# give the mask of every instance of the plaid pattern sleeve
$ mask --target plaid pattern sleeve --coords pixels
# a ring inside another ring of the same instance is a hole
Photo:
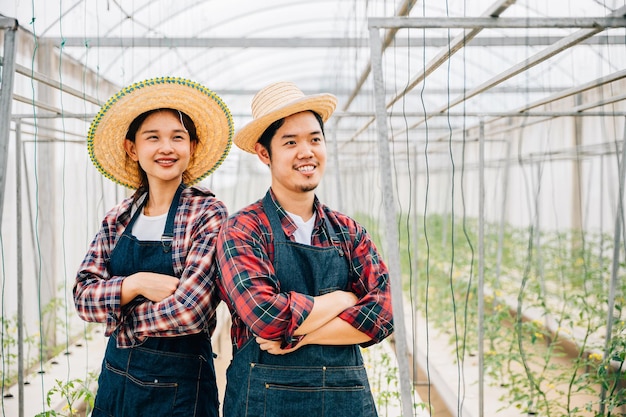
[[[307,317],[313,306],[313,297],[293,292],[281,292],[280,284],[276,277],[273,265],[274,257],[270,223],[262,208],[261,202],[257,202],[231,217],[222,229],[218,238],[216,259],[220,271],[218,284],[222,297],[228,305],[233,319],[231,334],[234,343],[239,347],[252,337],[259,336],[266,339],[288,341],[292,339],[293,333]]]
[[[141,343],[146,337],[155,336],[167,337],[197,333],[206,329],[210,331],[215,328],[215,309],[219,300],[215,288],[216,267],[214,263],[215,243],[219,229],[227,216],[227,210],[222,202],[207,194],[198,187],[185,189],[175,220],[174,239],[172,248],[175,274],[180,278],[180,285],[173,295],[157,303],[147,300],[127,310],[120,308],[119,303],[122,277],[108,277],[106,270],[103,253],[96,242],[107,235],[104,226],[94,240],[79,272],[75,289],[75,302],[80,316],[87,321],[107,322],[107,335],[118,329],[117,346],[126,347]],[[121,226],[117,232],[121,235],[125,226]],[[113,247],[113,239],[109,238],[109,248]]]
[[[107,267],[110,255],[118,238],[123,232],[130,219],[129,213],[133,199],[132,197],[125,200],[108,212],[102,222],[101,227],[89,246],[87,253],[79,268],[73,289],[74,301],[78,315],[84,320],[90,322],[106,323],[105,335],[109,336],[117,327],[121,321],[122,317],[120,301],[123,277],[113,277],[109,275]]]
[[[350,265],[352,272],[352,291],[360,298],[357,305],[342,312],[339,317],[369,336],[372,340],[363,344],[364,347],[377,343],[393,333],[393,320],[390,287],[388,269],[381,258],[371,237],[363,227],[351,218],[326,208],[326,213],[350,257]]]

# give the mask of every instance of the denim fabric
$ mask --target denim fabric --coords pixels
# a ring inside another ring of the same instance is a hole
[[[139,346],[121,349],[116,346],[116,333],[110,336],[102,366],[92,417],[218,417],[219,403],[210,337],[204,332],[200,334],[174,337],[151,337]],[[156,272],[174,276],[170,247],[167,243],[138,241],[130,232],[141,208],[134,215],[112,253],[109,265],[111,276],[127,276],[140,271]],[[176,209],[182,187],[179,189],[170,207],[164,233],[164,238],[172,234]]]
[[[115,346],[115,339],[113,335],[109,340],[99,380],[99,387],[92,417],[168,416],[175,417],[218,417],[218,402],[216,380],[210,341],[205,333],[196,335],[162,338],[150,338],[139,347],[120,349]]]
[[[280,417],[284,416],[329,417],[376,417],[377,414],[359,348],[355,345],[341,346],[307,345],[287,355],[274,355],[261,351],[255,340],[251,339],[240,349],[235,351],[233,359],[227,373],[227,385],[224,403],[224,417]],[[263,204],[274,233],[275,270],[283,292],[294,291],[315,296],[339,289],[348,290],[350,273],[347,261],[338,244],[328,247],[316,247],[292,242],[286,239],[273,204],[267,195]],[[338,242],[331,228],[326,224],[326,231],[331,241]]]

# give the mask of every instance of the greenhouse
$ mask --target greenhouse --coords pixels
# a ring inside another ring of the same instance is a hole
[[[239,131],[259,118],[253,105],[256,93],[274,83],[291,82],[308,97],[336,96],[336,107],[323,126],[326,170],[314,193],[322,204],[355,220],[367,232],[388,271],[386,284],[393,315],[393,333],[353,344],[364,364],[376,412],[381,417],[626,416],[626,207],[626,0],[322,0],[318,1],[186,0],[71,0],[67,2],[2,0],[0,8],[0,247],[2,417],[92,416],[111,328],[108,318],[99,323],[82,320],[75,299],[79,268],[110,210],[132,195],[136,188],[107,175],[93,149],[96,123],[121,94],[155,83],[201,85],[219,108],[236,140]],[[232,216],[275,188],[273,164],[264,162],[260,144],[247,153],[235,139],[210,171],[198,176],[199,185],[210,190]],[[234,360],[230,327],[245,321],[245,314],[233,321],[226,301],[216,306],[211,340],[221,416],[229,364]],[[266,416],[298,415],[297,400],[285,400],[282,414],[266,410]],[[344,416],[327,408],[314,416]],[[340,395],[337,410],[352,406]],[[176,108],[165,101],[155,108]]]

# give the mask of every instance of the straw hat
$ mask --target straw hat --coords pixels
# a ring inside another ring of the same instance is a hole
[[[303,111],[312,110],[319,114],[325,122],[333,113],[337,104],[337,98],[331,94],[319,94],[307,96],[292,82],[277,82],[262,89],[255,95],[252,101],[252,112],[253,120],[237,132],[233,140],[239,148],[250,153],[255,153],[255,144],[263,133],[271,124],[280,119]]]
[[[138,116],[146,111],[162,108],[171,108],[182,111],[192,119],[196,127],[199,140],[187,171],[188,180],[186,185],[191,185],[198,182],[208,176],[223,162],[229,151],[234,130],[232,117],[227,106],[214,92],[195,82],[181,78],[171,77],[160,77],[137,82],[123,89],[108,100],[103,106],[92,122],[89,130],[87,139],[89,155],[96,168],[106,177],[129,188],[135,189],[140,186],[140,176],[137,163],[129,159],[124,149],[124,140],[130,124]]]

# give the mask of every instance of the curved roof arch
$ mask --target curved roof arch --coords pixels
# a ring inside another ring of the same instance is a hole
[[[308,92],[329,91],[339,96],[339,107],[349,112],[374,112],[369,42],[369,25],[372,18],[426,17],[440,22],[452,17],[479,18],[494,9],[501,18],[548,19],[604,17],[623,6],[623,0],[582,0],[574,2],[566,0],[479,0],[468,2],[460,0],[415,2],[410,0],[323,0],[318,2],[278,0],[259,1],[249,0],[194,0],[183,2],[167,0],[75,0],[59,3],[35,0],[26,8],[20,0],[6,0],[0,7],[0,14],[16,18],[41,41],[47,40],[100,77],[120,87],[153,76],[184,76],[206,84],[232,105],[233,114],[247,115],[253,92],[274,81],[286,78],[300,84]],[[625,28],[606,29],[584,41],[576,42],[544,59],[536,57],[560,40],[577,32],[578,28],[477,28],[465,44],[452,44],[458,36],[471,30],[458,27],[423,29],[379,29],[385,48],[382,65],[385,76],[388,108],[403,95],[402,86],[409,86],[403,104],[415,112],[424,107],[429,111],[445,111],[446,103],[470,95],[464,105],[474,111],[513,110],[554,93],[555,88],[568,89],[614,73],[626,67]],[[352,121],[355,132],[364,131],[362,120]],[[457,101],[450,109],[459,109]]]

